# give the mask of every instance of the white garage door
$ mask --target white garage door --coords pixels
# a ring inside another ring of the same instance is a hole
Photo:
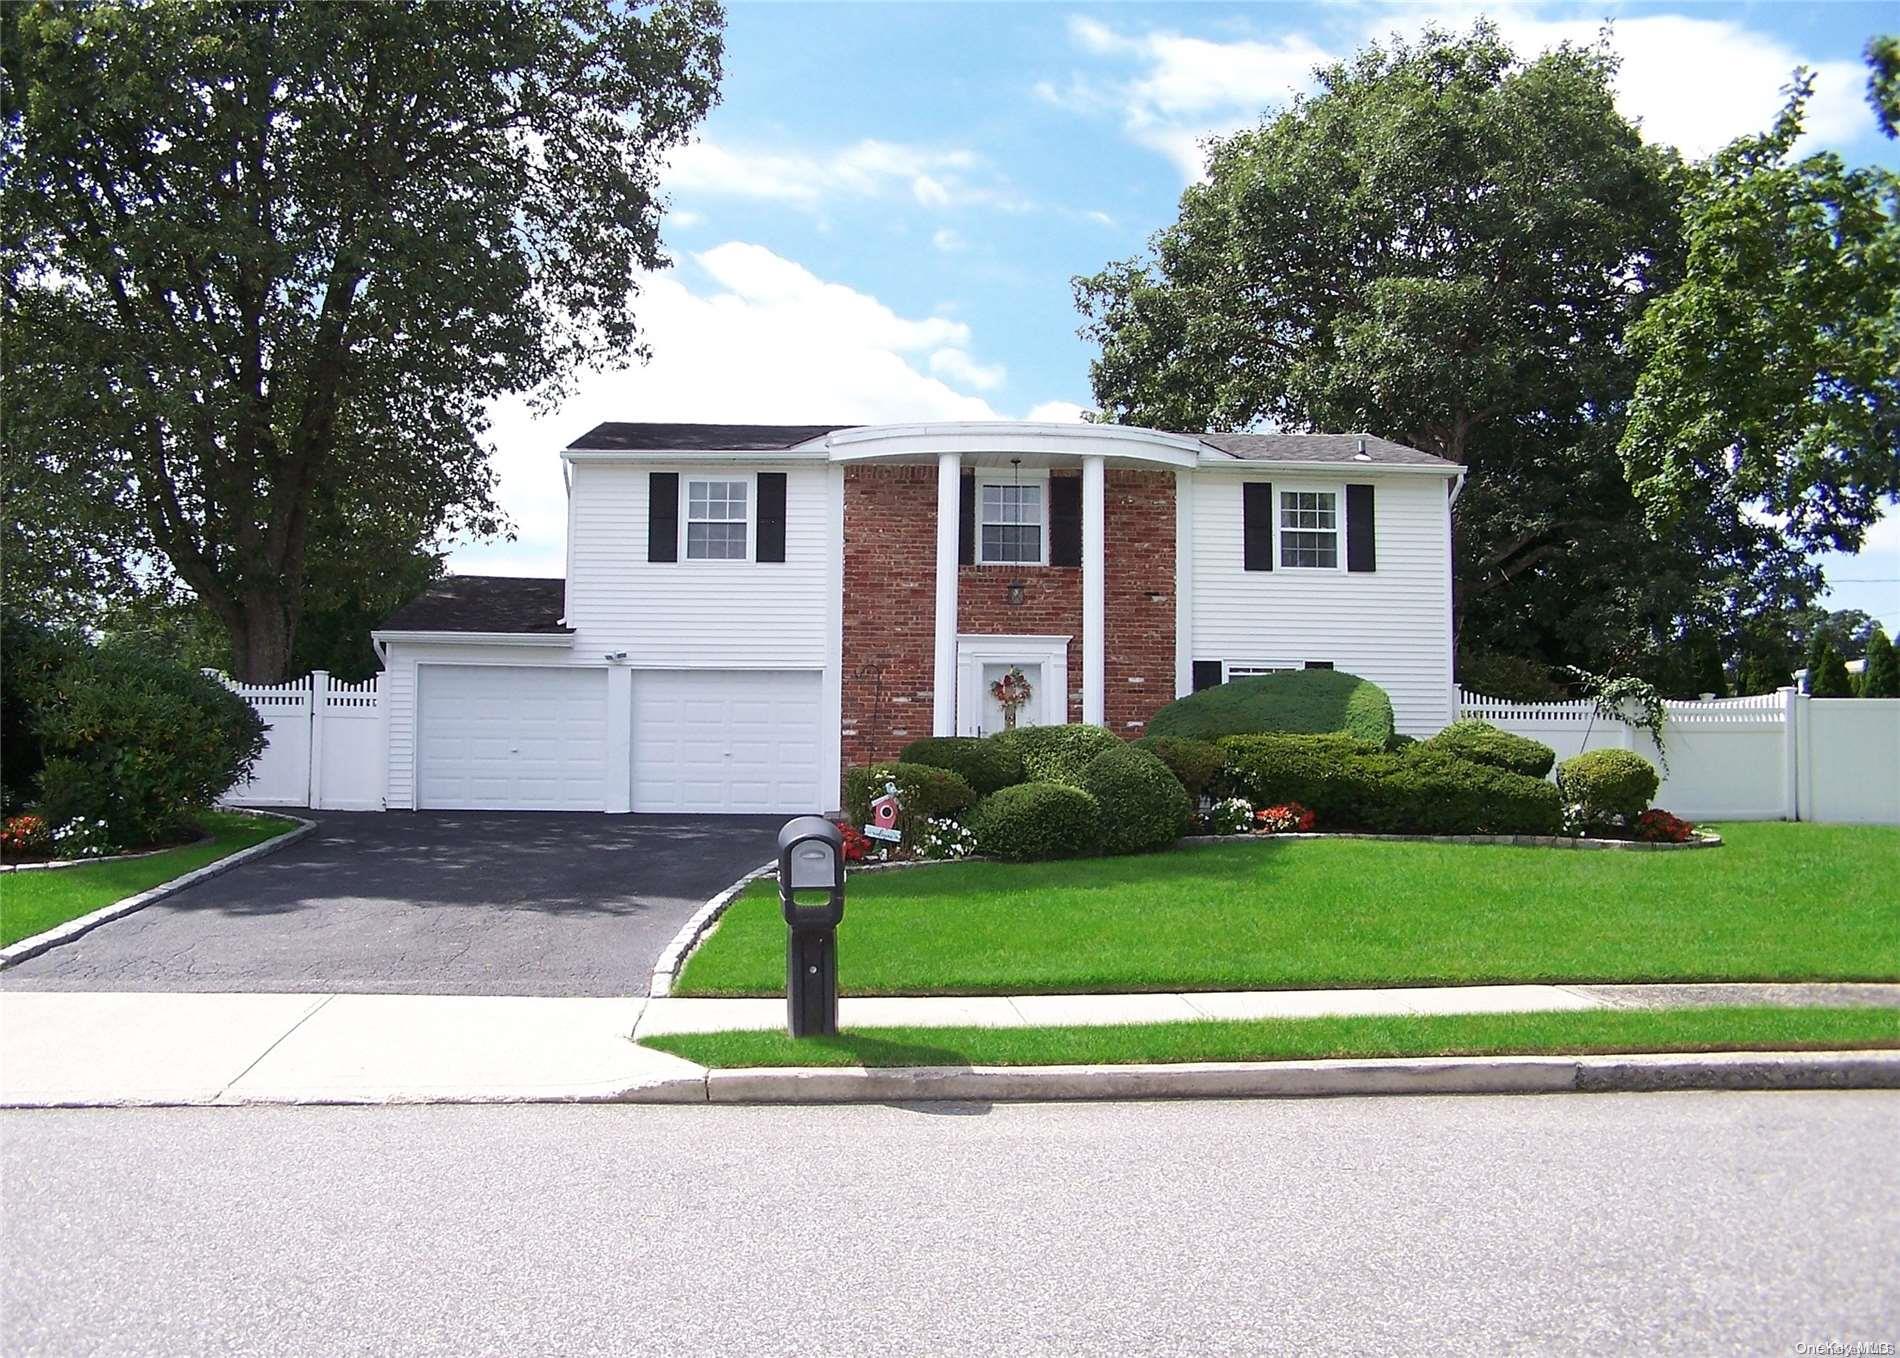
[[[816,792],[820,755],[820,677],[816,672],[646,671],[634,675],[633,761],[634,765],[633,809],[637,812],[790,813],[820,811]]]
[[[462,809],[605,810],[607,779],[607,683],[605,670],[562,667],[424,666],[419,668],[418,757],[418,805],[423,808]]]

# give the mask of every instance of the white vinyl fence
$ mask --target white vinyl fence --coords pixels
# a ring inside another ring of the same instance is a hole
[[[256,709],[268,727],[268,744],[248,780],[232,788],[224,800],[239,805],[308,807],[316,809],[381,810],[384,806],[384,716],[377,679],[351,684],[338,681],[322,670],[304,679],[277,686],[241,685],[217,676]]]
[[[1655,804],[1691,819],[1777,819],[1900,824],[1900,699],[1815,699],[1786,687],[1775,694],[1715,701],[1667,702],[1662,747],[1668,766]],[[1591,748],[1628,748],[1664,766],[1649,733],[1596,715],[1590,703],[1513,703],[1460,690],[1457,700],[1461,717],[1475,717],[1553,747],[1560,760]]]

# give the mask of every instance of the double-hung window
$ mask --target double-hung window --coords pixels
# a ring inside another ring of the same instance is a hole
[[[982,484],[979,496],[980,526],[980,562],[1040,564],[1044,558],[1044,486],[1039,483],[1027,484]]]
[[[688,560],[745,560],[748,554],[748,482],[744,480],[689,480],[687,484],[686,525],[686,556]]]
[[[1338,569],[1340,556],[1337,494],[1332,491],[1287,491],[1280,492],[1280,565],[1289,568]]]

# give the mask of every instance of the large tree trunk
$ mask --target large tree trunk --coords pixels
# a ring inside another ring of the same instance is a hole
[[[266,685],[283,683],[291,677],[288,673],[295,628],[281,598],[272,592],[251,591],[241,600],[239,616],[231,627],[232,677],[243,683]]]

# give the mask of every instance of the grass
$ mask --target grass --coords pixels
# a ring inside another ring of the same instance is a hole
[[[1061,993],[1584,981],[1900,979],[1900,828],[1754,823],[1722,828],[1726,846],[1671,854],[1346,840],[1255,842],[1181,849],[1151,856],[1026,865],[971,862],[852,877],[839,942],[841,991],[857,995]],[[785,931],[771,883],[756,884],[687,963],[678,994],[771,996],[783,993]]]
[[[1614,1010],[1532,1013],[1197,1022],[1033,1028],[874,1028],[830,1038],[793,1039],[778,1031],[681,1034],[646,1038],[644,1044],[711,1067],[1041,1065],[1261,1061],[1400,1056],[1887,1048],[1900,1047],[1900,1008],[1814,1009],[1737,1007],[1678,1010]]]
[[[295,828],[292,822],[212,811],[203,817],[204,828],[213,836],[209,842],[183,846],[146,857],[66,868],[0,874],[0,947],[11,944],[155,886]]]

